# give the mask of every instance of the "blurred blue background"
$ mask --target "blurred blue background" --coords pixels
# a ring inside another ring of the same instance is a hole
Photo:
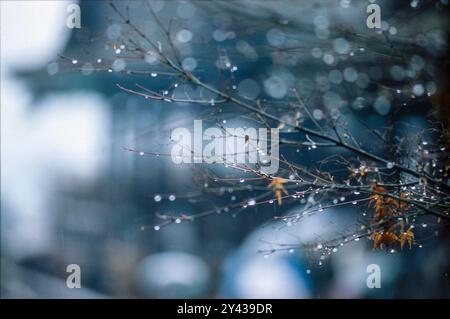
[[[372,250],[370,241],[351,243],[323,262],[300,251],[265,256],[257,251],[272,246],[268,243],[311,239],[337,234],[355,219],[358,213],[356,208],[337,209],[325,215],[315,216],[287,229],[271,222],[273,215],[289,214],[301,205],[250,208],[243,214],[219,214],[192,222],[173,225],[156,232],[151,228],[142,231],[141,226],[154,224],[154,212],[191,214],[211,208],[211,203],[230,202],[233,194],[198,196],[194,200],[180,196],[194,190],[196,172],[192,166],[175,166],[169,158],[144,156],[125,151],[124,147],[147,151],[167,148],[171,128],[191,125],[194,119],[206,116],[203,107],[146,100],[118,90],[117,83],[132,87],[136,81],[159,91],[174,83],[170,77],[136,77],[119,71],[97,73],[96,66],[114,65],[116,53],[110,48],[124,31],[106,1],[80,1],[82,29],[70,29],[66,26],[67,6],[73,1],[1,1],[1,292],[3,298],[75,298],[140,297],[163,298],[384,298],[449,297],[449,231],[431,227],[424,235],[423,247],[395,254]],[[372,46],[364,36],[373,32],[365,27],[367,1],[265,1],[149,1],[163,22],[171,18],[191,32],[192,40],[179,39],[184,62],[209,83],[220,85],[216,62],[222,53],[238,67],[231,80],[242,97],[280,101],[289,95],[289,87],[295,87],[306,97],[318,92],[309,102],[319,110],[350,107],[349,126],[363,143],[373,143],[354,118],[358,116],[372,126],[383,127],[393,121],[405,121],[423,129],[428,125],[425,116],[432,108],[425,93],[437,90],[439,81],[415,79],[414,70],[426,68],[436,79],[439,59],[447,51],[448,1],[377,1],[383,8],[383,28],[401,40],[409,39],[420,48],[409,66],[387,60],[381,64],[363,50],[372,50],[382,56],[399,52],[387,46]],[[145,12],[141,1],[119,1],[119,8],[129,2],[131,14],[150,34],[157,35],[155,23]],[[417,85],[403,100],[409,105],[401,112],[391,113],[397,92],[379,87],[401,87],[408,77]],[[379,264],[384,272],[382,289],[368,289],[366,285],[366,266],[373,263]],[[66,288],[66,265],[79,263],[82,273],[82,289]],[[300,163],[311,163],[332,154],[329,150],[296,153],[294,149],[286,152]],[[237,125],[244,123],[230,106],[224,106],[223,115],[211,114],[212,123],[217,116]],[[342,29],[363,35],[356,49],[336,33]],[[77,65],[60,58],[59,54],[77,59]],[[154,202],[154,193],[168,195],[160,202]],[[348,55],[349,60],[337,62],[338,54]],[[356,83],[356,89],[349,92],[348,83]],[[174,202],[166,199],[172,194],[177,196]],[[383,145],[372,144],[380,152]],[[201,94],[192,86],[192,94]]]

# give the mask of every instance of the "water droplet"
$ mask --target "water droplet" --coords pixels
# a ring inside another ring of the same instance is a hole
[[[153,72],[149,75],[151,75],[151,77],[157,77],[158,74],[155,72]]]
[[[294,253],[294,249],[289,249],[289,253]]]
[[[101,63],[102,61],[101,57],[100,59],[99,57],[97,60],[97,63]]]
[[[250,206],[254,206],[256,203],[257,202],[253,199],[251,199],[248,201],[248,205]]]
[[[311,272],[310,268],[309,270],[308,268],[306,271],[306,275],[307,273],[309,275]]]
[[[160,230],[160,226],[154,226],[154,230],[156,231]]]
[[[169,196],[169,200],[171,201],[174,201],[176,198],[176,196],[172,194]]]
[[[72,60],[72,64],[77,64],[78,62],[78,60],[74,59]]]
[[[145,153],[141,151],[140,153],[139,151],[139,155],[141,155],[141,156],[145,154]]]
[[[157,202],[161,201],[162,198],[161,195],[157,194],[159,195],[155,195],[154,197],[154,201]]]
[[[240,183],[244,183],[245,181],[246,180],[242,178],[239,180]]]
[[[180,222],[181,224],[181,220],[182,219],[179,218],[175,219],[175,223],[179,224]]]

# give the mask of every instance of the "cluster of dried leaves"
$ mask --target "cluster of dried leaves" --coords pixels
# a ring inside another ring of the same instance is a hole
[[[381,229],[374,232],[372,237],[374,244],[374,248],[390,248],[399,243],[402,250],[406,241],[408,242],[409,248],[411,248],[414,240],[414,234],[412,230],[413,226],[408,223],[408,218],[405,218],[405,214],[409,211],[410,206],[407,202],[408,196],[404,193],[400,193],[399,200],[386,196],[387,192],[385,188],[378,185],[374,187],[374,194],[369,198],[372,198],[370,202],[374,209],[373,223],[381,223],[386,220]]]

